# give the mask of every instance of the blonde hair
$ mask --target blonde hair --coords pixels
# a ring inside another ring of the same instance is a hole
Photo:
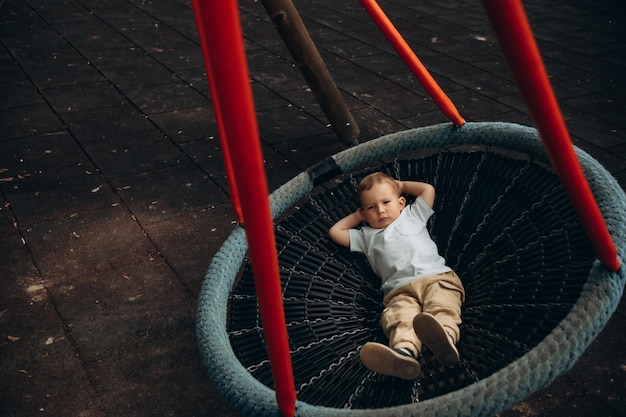
[[[401,191],[400,187],[394,178],[382,172],[375,172],[364,177],[359,184],[357,191],[359,198],[364,191],[371,189],[374,185],[379,184],[385,183],[389,183],[399,197],[401,195]]]

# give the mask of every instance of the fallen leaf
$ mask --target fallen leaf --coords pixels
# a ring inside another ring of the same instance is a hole
[[[14,336],[8,335],[7,338],[9,341],[14,342],[21,340],[19,336]]]

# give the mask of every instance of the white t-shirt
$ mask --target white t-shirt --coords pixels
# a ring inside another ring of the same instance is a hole
[[[426,223],[435,211],[419,196],[414,203],[404,208],[398,218],[384,229],[375,229],[365,225],[359,229],[350,229],[350,250],[354,252],[361,252],[365,254],[373,270],[382,279],[382,289],[385,295],[394,290],[421,276],[444,273],[452,270],[445,263],[444,258],[439,255],[437,246],[428,233]]]

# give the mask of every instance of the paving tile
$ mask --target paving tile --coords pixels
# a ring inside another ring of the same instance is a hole
[[[200,68],[204,71],[204,65],[202,52],[199,46],[200,45],[184,49],[174,48],[161,48],[151,51],[151,55],[162,64],[171,70],[177,73],[182,70],[194,68]]]
[[[206,72],[205,73],[204,67],[200,68],[196,68],[177,70],[176,75],[181,79],[188,83],[191,87],[200,92],[204,94],[208,97],[210,95]]]
[[[49,221],[26,228],[24,237],[35,261],[45,279],[58,284],[80,273],[93,274],[130,264],[147,261],[156,257],[156,251],[137,223],[120,204],[87,212],[81,211],[76,215]]]
[[[366,13],[362,11],[359,12],[356,18],[345,13],[343,9],[339,10],[326,4],[322,6],[323,14],[320,10],[320,5],[311,3],[308,7],[304,4],[299,5],[298,9],[301,14],[308,17],[315,16],[315,21],[335,31],[346,33],[346,32],[355,27],[362,27],[364,23],[368,22],[369,20]],[[344,9],[349,12],[350,9]]]
[[[9,228],[15,227],[14,222],[14,218],[12,213],[10,209],[10,204],[6,200],[3,195],[0,194],[0,228],[6,228],[11,229]]]
[[[135,25],[134,30],[124,32],[124,35],[128,37],[132,42],[147,51],[151,52],[173,48],[181,50],[191,48],[198,45],[196,36],[193,41],[166,25],[159,23],[151,25],[139,26]]]
[[[620,314],[615,314],[610,320],[603,332],[602,336],[595,339],[576,364],[567,374],[588,392],[600,398],[603,403],[612,408],[621,412],[626,411],[626,384],[624,364],[621,358],[622,351],[621,347],[626,343],[626,336],[618,329],[623,329],[626,324],[626,318]]]
[[[146,232],[161,254],[176,273],[179,278],[191,291],[193,296],[197,297],[202,282],[213,257],[221,245],[230,234],[235,226],[236,218],[233,210],[230,204],[223,204],[163,221],[146,226]]]
[[[222,186],[223,189],[227,189],[225,177],[226,173],[223,161],[220,142],[217,136],[213,136],[207,138],[181,143],[181,148],[189,158],[206,172],[208,172],[211,179]]]
[[[113,191],[106,183],[103,177],[97,174],[95,168],[88,164],[78,164],[53,171],[35,172],[16,177],[11,181],[2,182],[1,186],[19,223],[24,226],[31,225],[55,218],[71,216],[77,213],[93,210],[119,202]]]
[[[143,87],[166,84],[176,80],[176,78],[173,73],[156,61],[143,63],[144,60],[142,56],[140,64],[136,65],[132,62],[126,62],[123,66],[104,68],[101,70],[107,79],[123,91],[131,90]]]
[[[400,71],[404,71],[402,59],[394,54],[381,53],[377,54],[374,54],[361,57],[357,56],[351,60],[357,64],[378,75],[392,75]]]
[[[61,323],[54,308],[49,299],[47,289],[49,285],[40,275],[33,263],[26,246],[21,244],[15,244],[11,253],[0,261],[0,271],[2,275],[3,290],[0,296],[0,304],[2,308],[0,318],[2,330],[2,343],[28,337],[35,332],[50,329],[57,329]],[[8,230],[3,227],[2,231],[4,237],[10,236],[12,241],[20,238],[16,230]]]
[[[87,273],[80,271],[68,274],[62,281],[49,288],[48,292],[60,317],[67,326],[73,329],[83,328],[96,317],[100,317],[115,324],[115,314],[133,314],[140,315],[144,312],[152,312],[170,308],[188,301],[190,295],[165,261],[159,257],[151,260],[127,265],[122,265],[99,272]],[[118,341],[112,340],[99,347],[105,357]],[[75,340],[80,344],[79,330],[76,330]],[[90,349],[86,346],[82,349]]]
[[[53,172],[65,167],[82,165],[88,162],[87,156],[73,138],[66,132],[57,132],[50,134],[26,137],[8,140],[2,143],[3,151],[0,155],[0,177],[5,183],[12,182],[17,183],[19,178],[45,172]]]
[[[20,267],[29,266],[30,256],[23,240],[17,228],[18,226],[9,210],[10,205],[6,202],[0,214],[2,215],[1,219],[0,231],[3,237],[0,243],[0,248],[2,255],[0,258],[0,266],[7,265],[6,270],[14,264],[20,264]],[[10,277],[3,282],[3,284],[10,286]],[[3,293],[7,293],[8,289]]]
[[[378,47],[373,45],[363,43],[353,38],[344,37],[344,39],[334,40],[327,47],[327,51],[333,54],[328,56],[338,56],[345,59],[353,59],[357,57],[362,57],[365,62],[368,57],[380,54],[384,51]]]
[[[109,24],[122,32],[125,32],[133,28],[143,27],[145,25],[153,25],[158,24],[158,20],[148,14],[139,8],[137,4],[124,0],[114,0],[106,2],[102,2],[98,0],[85,0],[80,2],[95,15],[102,19]]]
[[[285,98],[289,99],[289,94],[294,92],[284,93],[280,95],[258,82],[252,82],[251,85],[256,111],[260,111],[288,106],[288,103]],[[301,94],[303,90],[293,90],[297,94]],[[307,95],[311,96],[312,92],[308,91]]]
[[[65,113],[86,111],[118,106],[127,103],[127,99],[112,85],[105,80],[91,83],[70,85],[68,86],[47,88],[42,92],[46,99],[51,105],[55,111],[61,114]]]
[[[415,75],[411,72],[404,72],[400,73],[394,74],[387,77],[389,80],[411,92],[422,95],[427,95],[427,91]],[[453,92],[463,89],[464,87],[458,83],[445,77],[437,76],[438,77],[433,77],[435,81],[443,91],[444,93],[448,95]]]
[[[626,119],[621,115],[617,109],[622,108],[624,105],[608,97],[594,94],[590,94],[585,96],[569,99],[564,101],[564,104],[575,108],[580,111],[585,111],[598,118],[607,122],[615,124],[623,129],[626,128]]]
[[[158,18],[162,25],[170,28],[179,34],[193,41],[197,41],[197,31],[194,20],[192,8],[190,3],[174,1],[172,2],[145,2],[141,3],[140,8],[149,14]],[[168,37],[167,33],[165,36]]]
[[[444,116],[438,109],[433,110],[425,112],[418,112],[404,119],[400,119],[397,121],[408,129],[435,125],[443,123],[449,123],[451,120]]]
[[[0,369],[0,376],[3,381],[11,381],[4,385],[0,398],[0,411],[4,416],[53,415],[87,415],[96,417],[105,416],[100,404],[81,365],[81,360],[60,327],[55,330],[51,329],[38,331],[3,346],[3,365]]]
[[[29,80],[12,84],[0,84],[0,88],[4,91],[0,99],[0,110],[34,104],[41,104],[46,102],[44,100],[37,89]]]
[[[217,134],[217,129],[214,118],[213,107],[208,105],[174,110],[170,112],[157,113],[150,116],[150,119],[172,140],[179,144],[201,139],[208,139],[215,138]]]
[[[0,126],[2,126],[2,137],[0,141],[17,138],[41,134],[61,132],[65,131],[65,127],[56,114],[52,111],[48,105],[43,104],[32,104],[27,106],[15,107],[6,109],[0,112]]]
[[[394,119],[402,119],[418,112],[428,112],[436,108],[436,104],[431,101],[421,93],[417,94],[412,93],[400,88],[377,91],[373,93],[357,94],[356,97],[378,110],[383,114]]]
[[[117,106],[97,109],[81,112],[74,112],[61,115],[69,129],[80,143],[87,143],[99,140],[129,135],[153,130],[154,126],[145,116],[129,103],[124,103]]]
[[[471,73],[478,73],[479,71],[477,68],[471,65],[454,58],[447,56],[442,56],[438,57],[431,57],[428,62],[429,71],[433,74],[453,79],[459,74],[463,74],[465,76]]]
[[[143,112],[148,115],[156,113],[169,112],[176,110],[200,106],[206,104],[208,98],[191,88],[183,81],[177,80],[177,81],[160,85],[143,87],[124,91],[130,100]]]
[[[85,150],[96,164],[100,172],[109,178],[131,175],[163,168],[180,163],[180,161],[185,159],[185,155],[161,132],[156,130],[104,140],[85,144]]]
[[[318,119],[327,121],[327,118],[321,107],[315,98],[311,90],[309,88],[304,90],[298,90],[282,93],[281,97],[289,101],[288,106],[292,105]],[[285,107],[285,102],[283,101],[280,107]]]
[[[528,107],[524,99],[519,92],[508,95],[503,95],[498,97],[498,101],[504,104],[510,108],[515,109],[521,112],[528,113]],[[528,124],[532,126],[532,121]]]
[[[253,51],[247,55],[250,74],[251,78],[279,93],[292,90],[308,88],[306,82],[290,60],[277,56],[271,54],[263,50],[258,51]]]
[[[154,305],[150,309],[133,307],[104,309],[97,307],[86,310],[81,314],[74,316],[69,324],[72,337],[88,368],[97,367],[96,363],[110,359],[117,361],[124,355],[130,355],[126,363],[135,363],[132,367],[122,370],[127,373],[134,374],[143,372],[139,366],[146,363],[146,356],[168,355],[176,351],[189,351],[195,349],[193,339],[195,315],[194,300],[189,297],[177,305],[162,306]],[[180,354],[181,360],[189,360],[189,354]],[[93,384],[99,389],[100,382],[96,376]],[[111,381],[104,381],[110,388],[117,388],[110,385]],[[157,368],[154,372],[164,372]]]
[[[33,13],[29,5],[23,2],[7,2],[7,4],[3,5],[3,16],[2,22],[8,21],[12,23],[16,21],[27,26],[31,19],[26,22],[24,21],[27,20],[26,16],[30,17]],[[9,33],[7,30],[7,34]]]
[[[92,51],[88,50],[84,52],[86,56],[95,67],[101,70],[116,68],[128,68],[129,64],[137,67],[152,66],[156,66],[155,59],[135,45],[131,46]],[[147,69],[144,73],[148,73]]]
[[[605,149],[623,145],[623,141],[620,137],[620,127],[594,117],[584,116],[578,114],[577,116],[568,118],[566,121],[567,126],[571,135],[576,136],[583,140],[601,148]],[[617,152],[621,155],[623,153]]]
[[[517,86],[510,78],[500,78],[488,73],[473,73],[466,76],[454,77],[452,80],[456,83],[465,87],[469,90],[482,94],[488,97],[495,97],[501,95],[506,95],[519,93]]]
[[[84,20],[91,20],[92,16],[89,12],[80,2],[71,0],[55,1],[35,0],[29,3],[40,16],[49,23],[57,23],[72,22]]]
[[[345,60],[335,62],[335,67],[330,70],[335,82],[340,89],[351,94],[360,93],[369,93],[394,87],[393,83],[386,79],[375,75],[374,73],[365,67],[357,65],[353,62]]]
[[[57,33],[50,30],[43,33],[17,40],[11,39],[7,44],[7,48],[18,61],[28,74],[33,69],[41,67],[56,69],[67,68],[81,63],[85,63],[85,59],[70,45],[61,37]]]
[[[315,119],[310,115],[293,106],[273,109],[257,112],[257,120],[259,127],[260,134],[263,140],[271,144],[281,142],[295,141],[313,135],[325,133],[326,127],[321,121]]]
[[[508,410],[497,414],[498,417],[517,417],[529,415],[534,416],[548,416],[556,410],[577,398],[584,395],[584,390],[569,378],[562,378],[555,381],[547,387],[537,391],[523,401],[515,405]],[[556,390],[562,394],[556,397],[552,394]]]
[[[340,151],[345,149],[345,145],[336,138],[335,134],[329,131],[318,136],[310,136],[303,140],[293,140],[271,144],[281,155],[287,155],[290,163],[295,165],[300,172],[310,168],[327,157]],[[293,178],[296,174],[291,175],[283,170],[269,170],[271,177],[267,178],[270,184],[282,184]]]
[[[1,60],[0,58],[0,84],[5,85],[18,84],[30,82],[28,78],[21,68],[15,63],[4,47],[0,51]],[[7,102],[11,100],[8,96],[3,98]]]
[[[93,28],[88,31],[82,31],[75,34],[64,35],[67,40],[76,48],[80,51],[94,51],[110,49],[128,48],[134,46],[134,43],[132,42],[123,34],[107,26],[104,28],[94,30]]]
[[[360,142],[365,142],[387,134],[404,130],[405,126],[383,115],[376,109],[367,107],[353,111],[353,116],[360,127],[361,133],[359,138]]]
[[[450,98],[457,107],[460,113],[469,121],[481,121],[490,116],[504,113],[510,111],[510,108],[497,100],[482,94],[483,93],[465,89],[467,90],[450,92],[449,94]]]
[[[105,34],[110,35],[112,30],[110,26],[105,22],[87,11],[84,7],[78,5],[74,2],[71,2],[78,7],[81,7],[85,12],[83,18],[70,20],[65,22],[53,22],[53,26],[56,31],[66,39],[70,40],[70,44],[77,46],[76,42],[71,41],[71,37],[83,37],[84,42],[94,34]],[[40,4],[39,8],[44,8],[47,6]]]
[[[69,86],[79,84],[100,82],[104,80],[103,76],[85,60],[81,62],[71,63],[66,65],[60,64],[56,64],[49,66],[40,66],[28,68],[27,73],[39,89],[44,89],[52,87],[65,86]]]
[[[192,163],[187,162],[160,170],[121,178],[114,179],[112,183],[127,206],[140,223],[147,225],[183,214],[200,210],[215,205],[223,204],[230,201],[224,191],[209,179],[208,175],[196,169]]]
[[[185,404],[189,401],[194,402],[194,413],[207,414],[218,412],[232,413],[232,409],[224,404],[214,392],[208,382],[195,346],[195,311],[192,301],[176,308],[164,308],[145,314],[117,313],[125,319],[121,322],[113,314],[95,317],[91,325],[82,326],[75,334],[78,346],[101,347],[99,352],[90,351],[85,352],[87,370],[94,375],[94,387],[105,402],[107,415],[185,415],[189,412]],[[161,385],[165,379],[170,387],[169,392],[160,392],[152,388]]]

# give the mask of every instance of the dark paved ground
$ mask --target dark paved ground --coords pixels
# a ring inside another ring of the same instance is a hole
[[[195,304],[203,276],[215,252],[234,226],[203,65],[190,4],[184,0],[5,0],[0,9],[0,416],[237,416],[236,412],[219,398],[203,370],[195,342]],[[618,0],[527,0],[525,4],[575,143],[593,155],[625,186],[626,180],[626,25]],[[446,121],[364,13],[357,1],[297,0],[297,5],[361,128],[361,142],[398,130]],[[467,120],[531,123],[479,2],[462,0],[444,2],[395,0],[381,3]],[[248,0],[240,2],[251,74],[270,185],[273,189],[328,155],[346,148],[334,135],[260,3]],[[626,416],[626,311],[623,303],[606,328],[571,371],[502,415],[509,416]]]

